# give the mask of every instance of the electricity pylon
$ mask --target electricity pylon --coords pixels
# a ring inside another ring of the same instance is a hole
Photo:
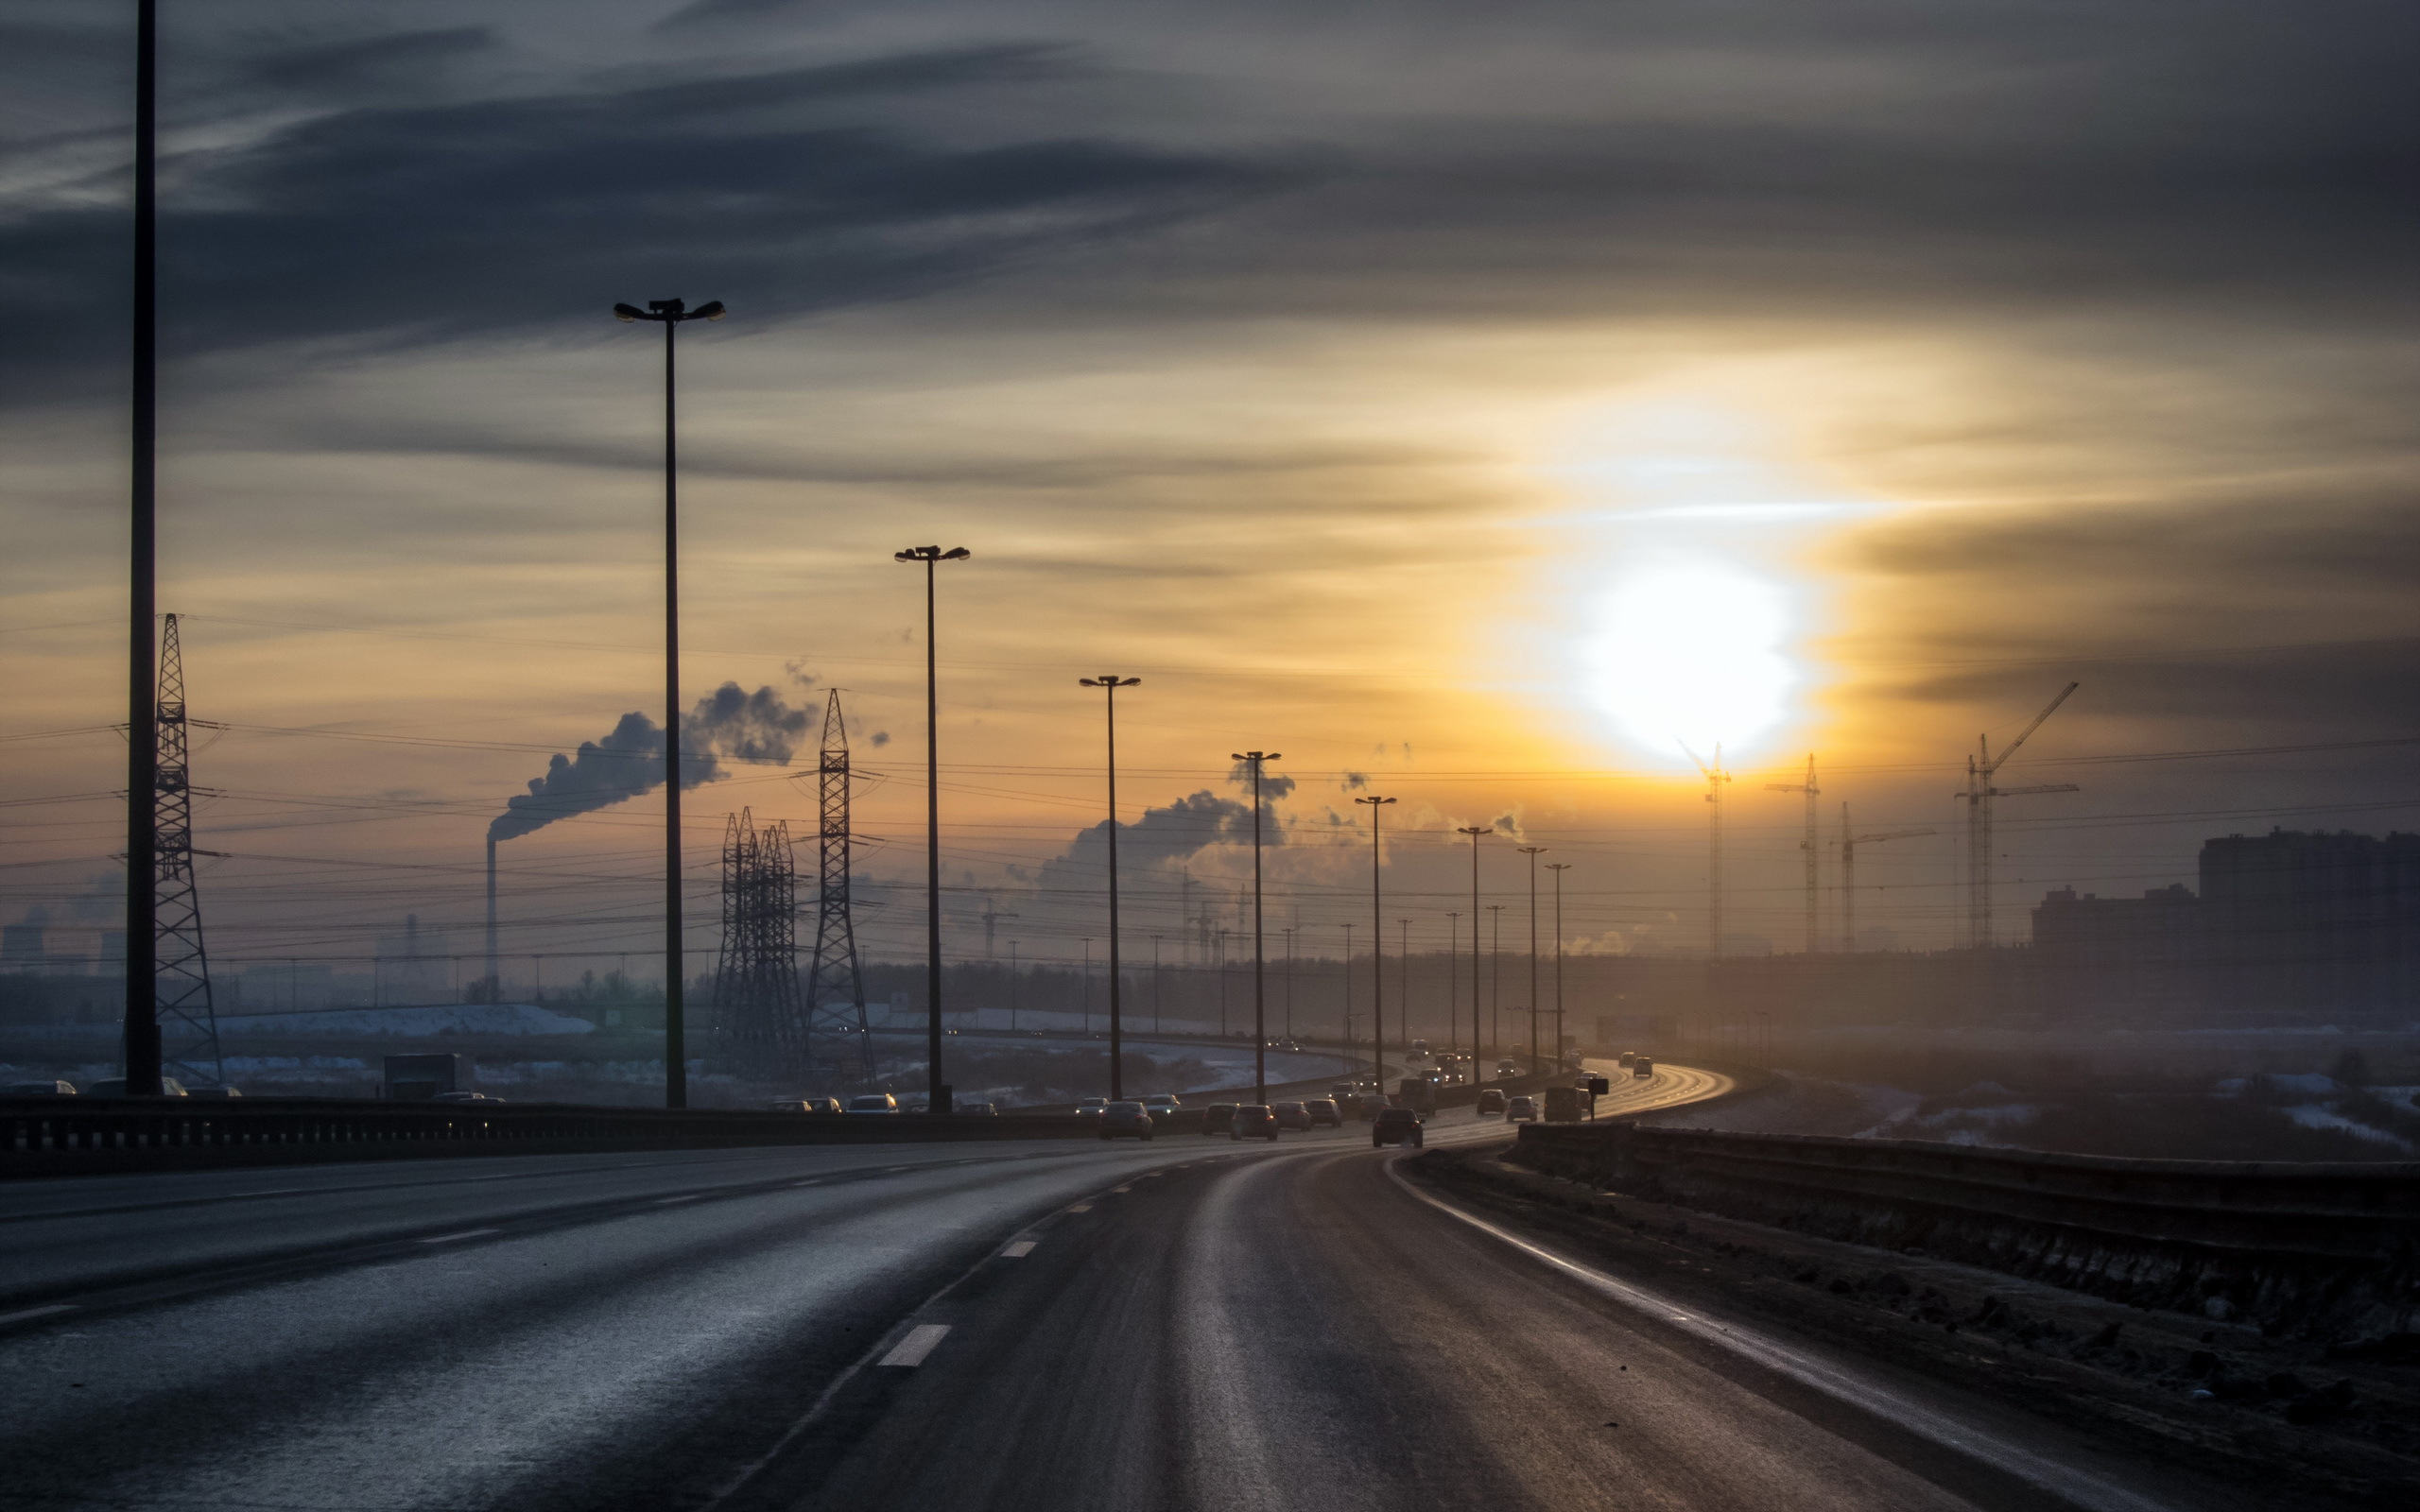
[[[1910,828],[1858,835],[1854,833],[1850,819],[1849,805],[1843,801],[1841,812],[1840,842],[1841,865],[1842,930],[1841,946],[1844,954],[1856,951],[1856,899],[1855,862],[1857,847],[1862,844],[1878,843],[1900,838],[1927,836],[1938,833],[1930,827]]]
[[[786,821],[757,827],[749,809],[729,816],[723,853],[723,936],[715,987],[714,1006],[718,1050],[755,1070],[795,1074],[803,1070],[804,1027],[800,1011],[795,939],[795,866]]]
[[[829,692],[819,762],[819,923],[805,994],[809,1063],[838,1066],[854,1059],[861,1076],[872,1078],[873,1065],[862,972],[855,936],[851,904],[850,757],[838,688]]]
[[[2081,684],[2072,681],[1996,756],[1992,755],[1987,735],[1979,735],[1978,754],[1968,759],[1968,785],[1958,796],[1967,803],[1968,858],[1968,940],[1971,947],[1983,950],[1995,944],[1993,918],[1993,799],[2003,796],[2020,796],[2080,791],[2073,783],[2040,784],[2004,790],[1992,785],[1994,777],[2023,744]]]
[[[157,830],[154,930],[158,1020],[161,1027],[163,1073],[183,1083],[223,1086],[224,1075],[194,868],[187,714],[178,615],[164,614],[156,696],[157,769],[154,801]]]
[[[1704,800],[1709,806],[1709,850],[1708,871],[1709,918],[1708,960],[1721,956],[1723,933],[1722,843],[1722,786],[1734,780],[1721,766],[1721,747],[1718,743],[1711,765],[1683,742],[1682,747],[1707,780],[1708,788]]]
[[[1767,790],[1802,793],[1805,797],[1805,836],[1802,842],[1804,868],[1804,918],[1805,952],[1811,955],[1819,949],[1819,858],[1820,854],[1818,803],[1820,793],[1817,778],[1815,754],[1807,755],[1805,782],[1795,784],[1767,783]]]

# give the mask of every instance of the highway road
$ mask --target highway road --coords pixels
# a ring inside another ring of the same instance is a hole
[[[1247,1146],[1221,1138],[472,1159],[15,1183],[0,1190],[0,1508],[305,1509],[1227,1508],[2136,1508],[2224,1504],[2135,1479],[2055,1430],[1664,1301],[1437,1202],[1354,1127]],[[1445,1113],[1431,1143],[1502,1139],[1502,1124]],[[1640,1099],[1703,1090],[1685,1068],[1665,1068]]]

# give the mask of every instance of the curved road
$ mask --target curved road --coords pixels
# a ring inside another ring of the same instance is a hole
[[[2135,1485],[2055,1431],[1703,1316],[1480,1222],[1410,1186],[1357,1126],[1247,1147],[1223,1139],[493,1159],[18,1183],[0,1191],[0,1508],[1471,1508],[1526,1504],[1678,1508],[2201,1507],[2225,1503]],[[1500,1140],[1501,1124],[1447,1113],[1430,1127],[1437,1143]],[[1705,1074],[1665,1067],[1672,1097]]]

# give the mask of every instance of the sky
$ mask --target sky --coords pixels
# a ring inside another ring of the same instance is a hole
[[[2083,684],[2001,779],[2080,788],[2001,804],[1999,935],[2050,885],[2118,894],[2191,879],[2202,837],[2270,828],[2408,828],[2420,636],[2414,492],[2416,18],[2397,4],[1684,3],[1328,6],[679,0],[354,5],[167,0],[164,35],[162,607],[182,616],[197,740],[205,913],[228,962],[364,955],[409,912],[444,930],[475,919],[483,836],[533,778],[662,709],[660,332],[610,318],[615,301],[728,303],[681,336],[684,702],[731,683],[801,739],[733,744],[686,803],[701,959],[727,813],[811,823],[814,730],[834,687],[850,714],[869,944],[913,952],[923,835],[922,583],[898,548],[966,545],[939,576],[942,790],[954,952],[979,951],[986,907],[1030,957],[1068,958],[1101,927],[1102,709],[1079,677],[1115,671],[1132,919],[1174,940],[1187,886],[1231,895],[1250,858],[1233,752],[1271,749],[1271,919],[1329,949],[1368,914],[1368,795],[1387,796],[1383,914],[1435,945],[1469,902],[1465,825],[1484,825],[1489,900],[1526,908],[1525,843],[1561,861],[1575,949],[1703,948],[1707,809],[1693,755],[1725,765],[1727,919],[1741,949],[1800,947],[1800,780],[1816,754],[1825,832],[1933,829],[1859,855],[1875,944],[1953,943],[1964,760],[1983,733],[2002,747],[2070,680]],[[0,362],[0,918],[47,918],[65,950],[110,923],[122,774],[129,7],[19,0],[0,27],[0,287],[22,315]],[[647,951],[660,789],[562,817],[503,842],[508,954]]]

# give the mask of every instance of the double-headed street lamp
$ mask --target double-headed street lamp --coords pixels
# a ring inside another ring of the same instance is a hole
[[[1494,832],[1492,826],[1460,827],[1456,832],[1472,837],[1472,918],[1474,921],[1472,939],[1474,998],[1473,1002],[1472,1082],[1475,1087],[1482,1077],[1480,1064],[1484,1052],[1481,1024],[1480,950],[1478,941],[1479,896],[1478,839]]]
[[[926,571],[928,888],[928,1114],[938,1117],[950,1113],[950,1089],[942,1080],[942,919],[940,902],[940,858],[938,805],[938,747],[937,662],[935,648],[935,569],[938,562],[965,559],[972,555],[968,548],[927,545],[894,552],[894,560],[925,564]]]
[[[1251,764],[1253,802],[1253,911],[1254,952],[1254,995],[1255,1103],[1268,1102],[1265,1061],[1266,1037],[1265,1017],[1265,958],[1263,919],[1262,821],[1261,780],[1264,762],[1280,758],[1281,753],[1255,751],[1232,754],[1233,760]]]
[[[1118,817],[1115,788],[1115,695],[1119,688],[1138,685],[1141,679],[1106,673],[1080,679],[1080,686],[1104,690],[1107,726],[1108,869],[1109,917],[1109,1097],[1114,1101],[1122,1100],[1122,1049],[1121,980],[1117,846]]]
[[[1397,801],[1394,798],[1365,796],[1355,799],[1356,803],[1370,806],[1372,811],[1373,864],[1373,1006],[1374,1074],[1380,1096],[1384,1096],[1383,1040],[1383,918],[1380,885],[1381,850],[1380,845],[1380,817],[1384,806]]]
[[[1530,998],[1531,1074],[1536,1075],[1543,1070],[1539,1051],[1540,981],[1539,971],[1536,855],[1544,852],[1547,848],[1536,846],[1517,848],[1530,858]]]
[[[679,638],[676,368],[674,332],[680,323],[695,319],[718,320],[728,313],[721,301],[711,301],[691,312],[681,299],[649,301],[646,311],[626,303],[613,305],[613,315],[624,323],[646,321],[663,324],[665,332],[665,558],[666,714],[665,722],[666,814],[666,1073],[667,1107],[677,1108],[686,1106],[684,1009],[684,960],[680,750],[681,704]]]
[[[1570,864],[1547,864],[1547,869],[1554,873],[1555,981],[1555,1025],[1557,1033],[1555,1045],[1557,1065],[1561,1065],[1565,1042],[1564,1014],[1564,932],[1562,903],[1562,873],[1571,868]]]

